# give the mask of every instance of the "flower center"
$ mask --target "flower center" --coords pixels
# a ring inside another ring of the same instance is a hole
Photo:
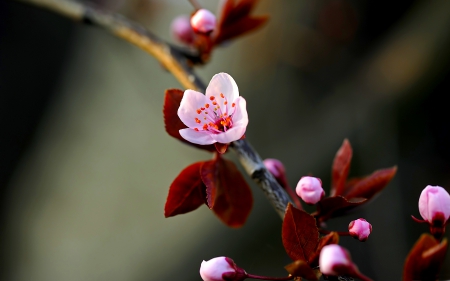
[[[232,128],[233,124],[232,117],[236,109],[235,103],[232,103],[231,108],[229,108],[228,102],[225,96],[221,93],[219,98],[212,96],[208,99],[211,101],[207,103],[202,107],[196,110],[199,116],[195,118],[195,122],[200,126],[193,129],[196,131],[208,131],[215,134],[221,133],[226,131]]]

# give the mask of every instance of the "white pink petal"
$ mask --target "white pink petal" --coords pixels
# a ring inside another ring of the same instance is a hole
[[[315,177],[306,176],[301,178],[296,187],[296,192],[299,197],[301,197],[304,202],[308,204],[315,204],[321,200],[324,196],[325,195],[324,191],[322,187],[322,183],[320,179]]]
[[[191,25],[193,29],[197,32],[204,33],[208,33],[212,31],[213,31],[216,26],[216,19],[215,15],[208,10],[204,9],[199,9],[191,18]]]
[[[206,145],[217,142],[226,144],[240,139],[245,133],[248,122],[248,115],[246,109],[246,102],[244,98],[240,97],[237,86],[233,78],[229,75],[225,73],[219,73],[214,76],[211,81],[206,90],[206,96],[198,92],[191,90],[186,90],[182,99],[177,113],[181,121],[189,128],[180,130],[180,135],[187,140],[193,143]]]
[[[232,272],[236,272],[236,270],[228,261],[226,257],[217,257],[207,261],[203,261],[200,268],[200,272],[201,278],[205,281],[224,281],[223,274],[226,273]]]
[[[428,185],[422,192],[420,196],[418,204],[420,213],[424,220],[428,221],[432,225],[438,217],[438,215],[443,216],[444,223],[448,221],[450,217],[450,196],[448,192],[443,188],[439,186],[434,186]]]
[[[371,234],[372,228],[371,224],[361,217],[360,219],[355,220],[350,222],[349,226],[348,227],[350,235],[356,239],[360,241],[365,241],[367,240],[369,235]]]

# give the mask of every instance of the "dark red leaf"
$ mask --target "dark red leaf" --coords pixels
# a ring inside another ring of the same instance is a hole
[[[306,261],[302,260],[297,260],[292,263],[286,266],[285,267],[285,268],[291,275],[297,277],[301,277],[310,280],[318,280],[318,276],[316,275],[316,271],[311,268]]]
[[[432,235],[425,233],[427,234],[422,234],[409,253],[405,261],[403,273],[403,281],[422,280],[436,280],[443,262],[448,246],[447,239],[444,239],[440,244]]]
[[[172,183],[169,189],[169,192],[165,206],[164,213],[165,211],[165,217],[171,217],[179,214],[183,214],[195,210],[205,202],[205,197],[202,190],[205,188],[200,176],[200,168],[203,162],[197,162],[185,168],[175,179]]]
[[[330,197],[320,200],[317,204],[317,211],[314,215],[320,222],[328,220],[329,218],[344,214],[347,211],[362,204],[368,200],[364,198],[353,198],[348,200],[341,196],[336,196],[334,197]]]
[[[200,169],[201,179],[206,187],[206,203],[209,208],[213,209],[220,183],[218,182],[219,178],[219,162],[215,160],[204,162]]]
[[[218,180],[215,182],[218,184],[216,198],[214,205],[213,210],[220,219],[226,224],[231,227],[239,227],[244,224],[251,210],[253,204],[253,200],[251,190],[244,178],[236,167],[233,162],[220,157],[217,159],[218,163]]]
[[[314,217],[302,210],[296,209],[293,205],[289,203],[284,218],[282,228],[282,241],[286,251],[290,258],[295,261],[300,260],[308,261],[310,257],[314,254],[319,242],[319,234]]]
[[[242,19],[243,18],[248,16],[249,15],[256,4],[258,0],[238,0],[237,3],[233,4],[233,8],[229,10],[228,11],[224,18],[221,18],[220,23],[220,27],[223,27],[231,24]],[[227,1],[230,2],[236,2],[234,1]]]
[[[198,145],[187,141],[180,136],[179,130],[188,127],[179,119],[177,112],[182,98],[184,93],[182,90],[176,89],[167,89],[165,93],[164,105],[163,110],[164,120],[166,132],[171,136],[185,143],[196,147],[202,149],[213,152],[216,150],[214,145]]]
[[[347,139],[344,139],[343,143],[340,148],[337,152],[333,162],[332,171],[332,185],[331,189],[330,196],[342,195],[344,191],[345,183],[347,179],[350,167],[352,155],[352,149],[350,143]]]
[[[226,25],[228,20],[229,21],[230,21],[232,17],[230,15],[232,12],[235,6],[234,0],[224,0],[226,1],[222,1],[222,5],[220,8],[221,13],[219,16],[217,25],[219,29]]]
[[[339,240],[339,236],[336,232],[332,232],[326,235],[321,238],[320,237],[319,243],[315,252],[310,258],[309,260],[309,264],[313,267],[318,266],[318,263],[321,251],[324,246],[332,244],[338,244]]]
[[[247,17],[240,20],[221,29],[217,32],[217,36],[214,39],[214,44],[219,44],[223,42],[242,35],[251,31],[255,30],[263,25],[269,18],[268,16],[261,16],[257,17]]]
[[[397,168],[395,165],[394,167],[378,170],[374,172],[370,175],[358,180],[348,182],[345,192],[343,196],[348,199],[353,198],[363,198],[370,199],[384,188],[385,188],[394,176],[396,174]]]
[[[225,41],[241,35],[250,31],[254,30],[259,27],[267,21],[268,16],[263,16],[253,17],[249,15],[258,1],[256,0],[239,0],[236,2],[233,0],[225,1],[221,9],[221,14],[218,23],[218,27],[214,39],[213,37],[214,44],[219,44]]]

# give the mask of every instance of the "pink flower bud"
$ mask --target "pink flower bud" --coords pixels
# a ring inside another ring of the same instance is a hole
[[[200,272],[201,278],[205,281],[240,281],[245,279],[248,277],[246,272],[235,264],[233,260],[227,257],[217,257],[207,261],[203,261],[200,268]]]
[[[193,42],[195,34],[190,23],[190,19],[187,15],[182,15],[177,17],[173,20],[171,24],[171,28],[172,36],[177,40],[182,43],[189,45]]]
[[[339,276],[346,276],[355,277],[362,280],[367,281],[372,280],[360,273],[357,267],[351,260],[350,255],[347,250],[340,246],[336,244],[330,244],[332,245],[327,245],[322,248],[319,259],[319,264],[320,270],[324,275]]]
[[[338,270],[343,267],[345,268],[353,266],[350,255],[345,249],[340,246],[336,244],[330,244],[332,245],[327,245],[322,248],[319,259],[319,264],[320,270],[323,274],[335,276],[343,273]]]
[[[213,31],[216,26],[216,19],[215,15],[208,10],[204,9],[199,9],[191,18],[190,22],[192,27],[196,32],[203,33],[208,33],[212,31]]]
[[[285,168],[282,162],[276,159],[270,158],[263,160],[263,162],[267,170],[274,176],[277,181],[283,188],[287,188],[287,182]]]
[[[372,228],[371,224],[366,221],[365,219],[361,218],[350,222],[349,226],[348,227],[350,235],[354,238],[357,239],[362,242],[366,241],[372,230]]]
[[[296,190],[297,195],[303,199],[307,204],[315,204],[321,200],[324,196],[325,195],[324,191],[322,187],[322,183],[320,179],[314,177],[306,176],[301,178],[297,185]]]
[[[432,186],[428,185],[422,192],[419,199],[418,203],[419,211],[424,220],[428,221],[432,225],[438,225],[442,226],[446,224],[449,219],[450,215],[450,196],[448,192],[443,188],[439,186]]]

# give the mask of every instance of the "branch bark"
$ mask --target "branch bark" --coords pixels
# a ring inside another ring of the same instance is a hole
[[[119,15],[106,12],[89,5],[67,0],[16,0],[24,3],[33,4],[39,7],[44,8],[77,21],[101,27],[109,31],[113,34],[137,46],[150,54],[158,60],[180,83],[184,88],[205,92],[206,86],[194,72],[187,57],[188,53],[181,49],[165,42],[152,33],[141,26]],[[240,140],[234,142],[231,146],[237,155],[240,162],[248,174],[260,187],[278,214],[283,219],[287,205],[291,200],[285,190],[278,184],[276,180],[265,167],[260,157],[247,140]]]

